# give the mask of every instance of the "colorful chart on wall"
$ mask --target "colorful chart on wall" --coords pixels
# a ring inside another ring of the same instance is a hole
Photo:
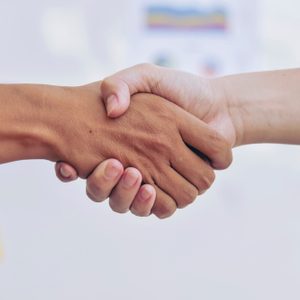
[[[245,71],[255,67],[257,59],[258,32],[256,28],[256,1],[249,2],[236,0],[202,1],[171,1],[165,0],[157,1],[146,0],[138,2],[136,14],[138,18],[132,18],[133,25],[135,34],[131,43],[134,47],[130,53],[132,63],[145,62],[150,62],[165,66],[178,68],[208,76],[212,76],[235,72]]]

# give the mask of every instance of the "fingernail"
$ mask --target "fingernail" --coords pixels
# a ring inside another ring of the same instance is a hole
[[[124,177],[123,180],[124,185],[128,188],[130,188],[134,186],[137,181],[137,175],[131,172],[127,172]]]
[[[108,163],[108,164],[105,169],[105,176],[109,179],[114,179],[119,175],[120,171],[120,169],[116,164],[112,163]]]
[[[72,175],[66,167],[62,166],[60,169],[60,171],[61,175],[65,178],[68,178]]]
[[[106,106],[107,114],[110,115],[114,111],[118,104],[118,100],[116,96],[114,95],[112,95],[108,97]]]
[[[141,192],[140,197],[141,195],[142,200],[148,200],[152,195],[152,189],[151,191],[150,187],[144,187]]]

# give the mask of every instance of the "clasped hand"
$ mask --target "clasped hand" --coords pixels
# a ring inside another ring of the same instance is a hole
[[[86,86],[66,89],[63,96],[62,108],[69,110],[68,122],[62,122],[58,128],[62,136],[67,136],[65,148],[60,155],[60,160],[67,163],[78,171],[79,177],[86,178],[95,170],[98,164],[110,158],[114,158],[115,168],[119,160],[129,172],[138,169],[143,176],[131,184],[139,187],[143,182],[145,191],[154,188],[156,193],[156,198],[150,201],[151,207],[140,214],[145,215],[152,213],[161,218],[169,217],[178,208],[182,208],[193,202],[198,195],[203,193],[210,187],[214,180],[213,166],[218,169],[226,168],[231,162],[231,151],[230,147],[223,137],[203,122],[174,104],[152,94],[138,94],[132,97],[131,105],[127,112],[119,118],[113,119],[107,117],[104,105],[101,100],[100,83],[94,83]],[[112,209],[121,213],[135,206],[133,200],[139,195],[132,195],[127,198],[120,198],[115,202],[110,202]],[[209,162],[203,160],[190,149],[187,145],[191,146],[209,158]],[[88,194],[93,200],[97,200],[88,190]],[[104,169],[99,180],[104,180]]]

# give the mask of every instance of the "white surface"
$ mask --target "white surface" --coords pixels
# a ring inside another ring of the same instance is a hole
[[[59,300],[100,299],[180,299],[198,300],[281,299],[298,300],[300,296],[300,202],[299,191],[300,162],[299,147],[288,146],[261,145],[235,149],[235,164],[227,171],[218,173],[218,180],[212,189],[192,206],[179,212],[169,220],[159,221],[154,218],[140,219],[130,215],[121,216],[111,212],[106,204],[97,205],[87,200],[84,194],[84,182],[78,182],[65,185],[56,180],[51,164],[42,161],[22,162],[0,166],[1,187],[0,198],[0,231],[5,253],[4,259],[0,264],[0,300],[27,299]],[[95,80],[127,65],[124,53],[128,49],[126,25],[135,1],[92,1],[55,1],[0,1],[0,82],[50,82],[64,84],[74,84]],[[298,21],[299,1],[291,0],[281,3],[268,0],[263,0],[261,7],[260,32],[263,39],[261,44],[262,68],[281,68],[299,65],[300,57],[298,33],[300,26]],[[63,36],[73,32],[75,27],[78,34],[67,40]],[[57,31],[56,20],[63,30]]]

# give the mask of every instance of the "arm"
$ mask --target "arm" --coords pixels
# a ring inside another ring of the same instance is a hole
[[[46,101],[47,96],[50,92],[56,94],[56,88],[42,85],[0,85],[0,138],[1,142],[0,153],[0,163],[5,163],[19,160],[39,158],[54,161],[58,161],[57,150],[59,143],[59,135],[53,130],[52,121],[49,113],[53,108],[53,103]]]
[[[203,148],[205,153],[213,153],[213,161],[217,164],[230,163],[231,155],[225,140],[194,117],[175,106],[157,97],[146,95],[135,96],[135,101],[125,116],[116,120],[111,120],[106,117],[104,108],[100,101],[101,95],[98,88],[99,82],[86,86],[70,88],[42,86],[7,86],[8,90],[3,92],[8,100],[16,100],[12,102],[3,102],[2,120],[13,127],[12,131],[3,126],[3,139],[6,152],[15,147],[17,149],[10,154],[3,153],[2,162],[24,159],[41,158],[58,161],[63,160],[68,162],[77,169],[80,177],[85,178],[93,171],[98,163],[110,157],[114,157],[128,167],[132,166],[140,169],[145,183],[149,183],[155,187],[157,196],[153,211],[158,216],[162,218],[170,215],[179,207],[183,207],[192,202],[197,194],[210,186],[214,178],[211,168],[186,147],[186,143],[198,149]],[[196,138],[197,132],[202,132],[202,140]],[[21,139],[21,147],[17,146]]]
[[[271,143],[294,144],[300,144],[300,68],[294,70],[276,71],[237,75],[224,77],[213,81],[214,90],[219,93],[218,97],[226,99],[230,114],[236,133],[236,146],[241,145],[257,143]]]

